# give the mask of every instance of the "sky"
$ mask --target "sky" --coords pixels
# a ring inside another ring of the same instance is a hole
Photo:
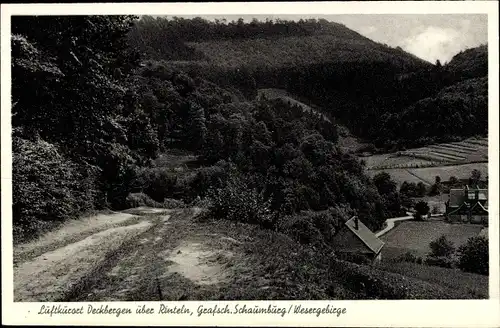
[[[212,20],[216,18],[220,19],[224,18],[229,21],[236,20],[241,17],[246,21],[251,21],[254,17],[260,20],[281,18],[279,19],[295,20],[311,18],[321,18],[343,24],[349,28],[377,42],[383,43],[393,47],[399,46],[406,51],[433,63],[439,59],[442,64],[451,60],[453,56],[463,50],[487,43],[487,14],[436,14],[430,15],[374,14],[361,14],[357,15],[347,14],[345,15],[280,15],[276,16],[264,15],[251,16],[247,15],[212,16],[200,16],[206,19]],[[182,16],[187,18],[191,16]]]

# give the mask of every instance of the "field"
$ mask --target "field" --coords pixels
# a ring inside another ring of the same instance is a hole
[[[471,163],[484,162],[488,161],[488,138],[470,138],[460,142],[439,144],[388,154],[375,155],[362,158],[365,160],[368,169],[386,169],[409,168],[414,168],[434,166],[465,164]]]
[[[457,269],[445,268],[434,266],[430,266],[406,262],[395,263],[389,262],[383,262],[376,266],[377,268],[382,270],[400,274],[409,277],[428,282],[437,284],[444,287],[452,288],[458,290],[462,293],[473,293],[482,298],[488,298],[488,286],[489,280],[488,276],[464,272]]]
[[[465,243],[468,238],[479,235],[483,228],[481,225],[469,224],[452,224],[441,221],[432,220],[427,222],[407,221],[401,223],[391,231],[381,237],[385,244],[383,251],[383,259],[388,260],[395,258],[407,252],[410,252],[417,256],[425,257],[430,250],[429,243],[443,235],[445,235],[457,247]]]
[[[488,163],[470,163],[472,164],[440,166],[434,167],[413,168],[404,169],[400,168],[394,169],[367,170],[368,175],[373,176],[381,172],[386,172],[390,174],[393,180],[400,186],[404,181],[417,183],[422,182],[427,185],[433,184],[436,176],[440,176],[443,181],[447,181],[453,176],[459,179],[467,179],[470,177],[472,170],[476,169],[481,172],[482,177],[488,177]]]

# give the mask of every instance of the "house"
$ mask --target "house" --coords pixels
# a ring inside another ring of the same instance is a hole
[[[445,214],[447,221],[452,222],[479,223],[486,225],[488,224],[488,189],[481,189],[478,187],[474,188],[470,188],[466,185],[463,189],[451,189],[449,195],[449,199],[446,203],[446,214]]]
[[[384,244],[376,235],[359,220],[357,216],[353,216],[350,220],[346,221],[333,238],[333,245],[338,253],[342,255],[363,255],[370,259],[373,262],[380,261],[382,255],[381,251]]]

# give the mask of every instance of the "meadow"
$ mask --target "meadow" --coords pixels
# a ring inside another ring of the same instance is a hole
[[[380,154],[364,157],[368,169],[387,169],[410,168],[419,168],[424,167],[475,163],[488,161],[488,139],[483,137],[474,137],[459,142],[430,145],[425,147],[416,148],[389,154]]]
[[[488,276],[465,272],[452,268],[445,268],[434,266],[429,266],[421,264],[406,262],[401,262],[397,263],[393,262],[382,262],[375,267],[381,270],[399,274],[404,276],[439,285],[445,287],[454,289],[464,294],[473,294],[480,298],[488,298],[488,286],[489,280]]]
[[[443,235],[449,240],[453,242],[456,248],[465,244],[468,238],[479,235],[483,228],[481,225],[469,224],[452,224],[441,221],[406,221],[401,223],[396,227],[381,237],[385,244],[382,256],[384,260],[391,260],[407,252],[411,252],[416,256],[425,257],[430,250],[429,243]]]

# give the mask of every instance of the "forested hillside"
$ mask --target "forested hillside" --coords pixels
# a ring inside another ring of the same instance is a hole
[[[199,197],[213,200],[214,211],[221,216],[261,224],[266,227],[279,229],[284,217],[306,210],[328,211],[325,224],[335,226],[355,212],[373,229],[379,228],[385,217],[401,212],[398,197],[391,197],[368,178],[356,158],[341,152],[336,146],[337,136],[336,126],[312,113],[306,113],[298,106],[275,100],[242,101],[242,96],[220,87],[199,77],[193,77],[167,64],[156,63],[140,66],[140,54],[126,44],[126,35],[135,17],[83,17],[16,17],[13,21],[13,81],[14,221],[18,235],[26,237],[47,225],[84,212],[102,208],[121,209],[130,206],[132,194],[142,193],[158,202],[173,198],[188,203]],[[176,174],[151,165],[151,160],[173,148],[194,153],[202,166],[196,173],[180,179]],[[295,228],[308,235],[322,228],[310,218]],[[246,213],[245,219],[234,213]]]
[[[171,66],[179,68],[193,76],[200,76],[226,87],[236,87],[249,99],[255,98],[257,88],[283,88],[322,107],[325,112],[348,126],[354,134],[383,149],[405,148],[434,142],[460,139],[477,134],[485,134],[487,107],[482,96],[486,91],[484,83],[479,85],[470,80],[472,87],[454,96],[460,100],[449,102],[441,97],[442,89],[471,78],[485,77],[487,73],[487,46],[476,49],[470,49],[458,55],[447,65],[428,63],[400,49],[376,43],[341,25],[323,20],[304,20],[292,22],[278,20],[262,22],[255,20],[246,24],[242,19],[236,22],[211,22],[198,18],[190,20],[178,18],[154,18],[145,16],[129,36],[129,42],[152,58],[164,60]],[[422,108],[424,112],[442,110],[438,115],[442,128],[436,128],[424,135],[419,135],[419,127],[433,124],[435,116],[424,114],[416,124],[405,121]],[[157,40],[165,40],[175,43],[176,47],[170,47]],[[456,119],[446,119],[451,111]],[[427,106],[428,101],[435,105]],[[394,125],[394,120],[401,124]],[[400,133],[400,126],[405,133]]]
[[[264,262],[286,267],[279,277],[286,281],[289,274],[299,278],[305,296],[344,295],[334,291],[316,293],[333,274],[358,297],[387,298],[425,298],[433,293],[433,286],[419,285],[410,291],[405,278],[339,261],[331,241],[345,221],[356,215],[373,231],[381,229],[386,218],[403,215],[405,211],[396,184],[387,173],[370,178],[357,157],[340,149],[337,121],[347,124],[354,133],[381,148],[400,147],[486,132],[486,83],[483,52],[466,51],[444,66],[430,64],[403,51],[378,44],[341,25],[325,21],[209,22],[199,19],[192,20],[126,16],[13,16],[12,21],[13,220],[15,243],[28,240],[68,219],[103,210],[120,210],[144,205],[167,208],[193,207],[206,209],[205,226],[220,220],[231,223],[234,230],[244,230],[247,223],[266,236],[269,260]],[[257,88],[281,88],[317,103],[328,119],[314,111],[304,111],[300,103],[257,96]],[[276,253],[270,250],[285,248],[287,256],[294,256],[287,247],[292,244],[305,254],[299,265],[287,258],[275,264]],[[190,159],[190,168],[178,170],[166,167],[182,157]],[[426,133],[415,140],[414,136],[425,126]],[[440,297],[453,297],[453,293],[439,291]],[[349,259],[366,264],[365,258]]]

